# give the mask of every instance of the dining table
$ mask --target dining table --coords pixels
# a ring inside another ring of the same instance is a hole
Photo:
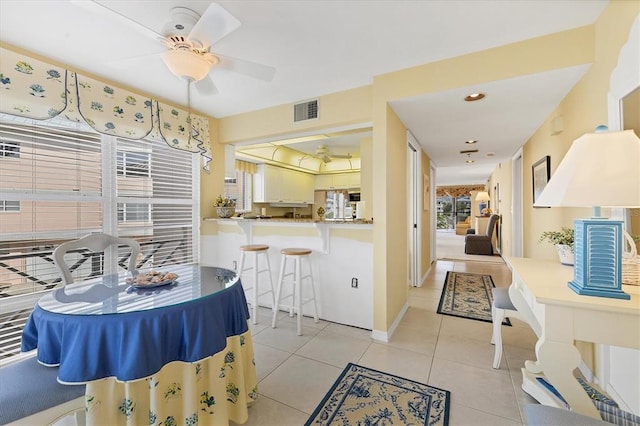
[[[233,270],[196,264],[167,265],[164,271],[176,274],[176,278],[153,284],[139,283],[124,273],[106,275],[58,288],[42,297],[35,306],[22,333],[22,352],[37,349],[37,359],[42,365],[58,367],[58,381],[69,386],[86,384],[85,407],[87,425],[179,425],[244,423],[248,418],[248,407],[257,397],[257,381],[252,340],[248,322],[249,312],[240,278]]]

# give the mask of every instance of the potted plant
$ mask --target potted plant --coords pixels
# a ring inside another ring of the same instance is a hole
[[[573,266],[574,262],[574,229],[565,227],[562,227],[560,231],[546,231],[541,234],[538,242],[546,241],[555,244],[561,264]]]
[[[216,209],[217,215],[221,218],[228,218],[234,215],[235,211],[236,201],[233,199],[219,195],[215,201],[214,201],[213,205]]]

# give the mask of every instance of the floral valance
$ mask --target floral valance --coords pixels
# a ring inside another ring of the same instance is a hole
[[[173,148],[198,153],[203,156],[205,170],[209,171],[209,164],[212,159],[208,123],[207,118],[163,103],[117,87],[6,49],[0,47],[0,112],[38,120],[44,120],[59,116],[77,122],[84,121],[99,133],[130,139],[148,139],[165,142]]]
[[[448,196],[456,198],[463,196],[467,196],[471,195],[471,191],[485,191],[485,185],[476,185],[474,186],[440,186],[436,187],[436,196],[441,197]]]

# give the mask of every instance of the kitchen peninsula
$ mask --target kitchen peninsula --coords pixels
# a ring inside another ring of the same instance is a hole
[[[269,257],[273,282],[277,282],[281,258],[280,249],[287,247],[305,247],[313,250],[311,257],[314,279],[316,284],[319,315],[321,319],[372,330],[373,326],[373,221],[321,221],[309,219],[274,218],[267,219],[254,219],[234,218],[226,219],[212,218],[203,220],[216,223],[217,232],[213,235],[207,235],[202,238],[202,264],[237,269],[240,257],[239,245],[250,244],[266,244],[270,246]],[[260,306],[272,307],[268,295],[260,299]],[[250,282],[251,277],[243,277],[243,281]]]

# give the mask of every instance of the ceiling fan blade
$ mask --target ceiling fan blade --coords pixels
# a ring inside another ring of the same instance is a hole
[[[73,4],[79,6],[102,16],[109,14],[113,19],[118,21],[124,25],[135,29],[148,38],[162,40],[165,38],[160,34],[138,22],[133,20],[126,16],[94,0],[69,0]]]
[[[219,93],[212,79],[210,74],[203,79],[195,82],[194,84],[199,93],[203,95],[215,94]]]
[[[273,67],[244,60],[221,55],[214,53],[220,60],[216,67],[243,74],[251,77],[257,79],[269,82],[272,81],[275,75],[276,69]]]
[[[111,66],[118,69],[125,69],[129,68],[138,67],[147,63],[152,60],[161,59],[164,52],[157,52],[144,55],[140,55],[131,57],[115,59],[107,62],[107,65]]]
[[[198,42],[202,45],[201,48],[207,48],[219,40],[239,27],[242,23],[221,6],[215,3],[211,3],[190,32],[188,38],[193,42]]]

